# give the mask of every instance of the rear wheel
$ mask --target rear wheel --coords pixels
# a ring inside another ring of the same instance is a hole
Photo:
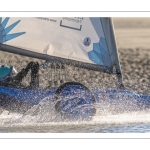
[[[85,120],[89,119],[94,115],[96,111],[94,107],[95,99],[93,95],[89,89],[85,86],[80,83],[76,82],[68,82],[63,84],[57,89],[55,97],[56,101],[55,109],[60,113],[63,118],[74,120]]]

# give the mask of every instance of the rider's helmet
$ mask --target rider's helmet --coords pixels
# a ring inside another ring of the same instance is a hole
[[[0,67],[0,80],[2,81],[8,78],[9,77],[11,77],[17,73],[17,72],[13,66],[9,66],[3,65],[1,66]]]

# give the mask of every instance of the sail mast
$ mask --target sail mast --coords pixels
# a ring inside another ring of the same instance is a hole
[[[115,32],[112,18],[111,17],[110,21],[112,28],[113,33],[112,34],[114,40],[114,44],[116,49],[117,57],[118,61],[116,65],[116,73],[118,78],[118,82],[120,87],[118,88],[124,88],[124,85],[123,80],[121,67],[120,63],[119,59],[120,61],[119,57],[117,45],[117,42],[115,36]]]
[[[112,67],[112,73],[114,73],[113,67],[114,69],[114,66],[116,70],[115,71],[115,72],[118,78],[118,81],[120,88],[124,87],[122,73],[120,64],[119,59],[117,44],[115,36],[114,27],[112,18],[108,18],[110,17],[106,18],[101,18],[101,22],[103,27],[104,32],[107,43],[108,49],[110,56],[110,57],[112,64],[111,63]]]

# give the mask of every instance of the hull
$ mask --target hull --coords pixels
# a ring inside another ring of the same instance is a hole
[[[0,87],[0,107],[2,107],[2,108],[12,112],[24,113],[33,106],[39,104],[40,101],[47,97],[52,96],[55,92],[55,90],[42,90],[44,89],[34,90],[22,89],[12,88],[1,86]]]
[[[128,109],[132,106],[129,105],[132,103],[136,104],[139,109],[146,109],[150,108],[150,96],[148,95],[137,94],[137,93],[131,91],[125,90],[105,89],[107,90],[95,90],[91,91],[95,99],[95,100],[94,104],[90,98],[89,100],[89,95],[84,95],[84,98],[79,98],[78,97],[78,94],[73,93],[70,97],[67,95],[70,90],[70,88],[67,92],[63,92],[62,97],[63,95],[63,99],[65,99],[64,96],[67,96],[67,100],[63,103],[59,104],[63,112],[65,112],[67,115],[72,113],[74,117],[78,113],[79,116],[80,111],[76,110],[73,114],[71,109],[73,109],[77,106],[75,106],[74,102],[77,98],[78,98],[78,102],[79,101],[77,105],[79,104],[81,106],[89,104],[92,105],[100,105],[101,107],[105,104],[108,104],[111,108],[111,104],[113,107],[115,103],[116,109],[121,106],[120,105],[120,104],[125,106],[121,109]],[[27,89],[21,89],[11,88],[0,86],[0,106],[11,111],[15,111],[23,113],[34,105],[36,105],[45,98],[48,97],[53,97],[49,100],[54,101],[55,101],[56,93],[57,89],[50,90],[46,89],[31,90]],[[66,104],[67,105],[71,103],[67,101],[72,101],[73,103],[70,107],[69,109],[64,109]],[[93,114],[93,107],[91,108],[90,106],[90,110],[86,110],[87,115],[89,112]],[[73,87],[76,91],[78,87]],[[90,102],[86,103],[86,100]],[[74,98],[71,96],[75,96]]]
[[[55,89],[53,90],[38,89],[38,90],[22,89],[12,88],[1,86],[0,87],[0,96],[3,97],[1,96],[6,96],[6,98],[8,97],[7,96],[13,99],[15,99],[19,101],[21,101],[28,102],[33,104],[37,104],[43,99],[46,97],[48,97],[54,95],[56,90]],[[7,99],[5,99],[2,101],[6,100],[7,102]]]

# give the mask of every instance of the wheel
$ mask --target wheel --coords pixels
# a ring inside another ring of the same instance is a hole
[[[80,83],[74,82],[68,82],[63,84],[57,89],[55,97],[56,102],[55,109],[60,113],[61,113],[62,118],[66,119],[77,120],[84,120],[91,119],[94,114],[95,116],[96,111],[94,107],[95,99],[93,95],[89,89],[85,86]]]

